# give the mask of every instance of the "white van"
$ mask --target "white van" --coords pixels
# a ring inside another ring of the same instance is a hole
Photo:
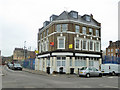
[[[103,74],[104,75],[108,74],[109,75],[116,75],[120,74],[120,65],[118,64],[101,64],[101,71]]]

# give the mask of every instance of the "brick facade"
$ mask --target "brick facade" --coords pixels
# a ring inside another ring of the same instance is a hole
[[[54,71],[59,72],[60,68],[63,68],[63,71],[66,73],[70,73],[71,68],[75,69],[74,70],[74,74],[78,72],[78,68],[81,68],[83,65],[82,66],[83,62],[85,67],[86,66],[94,65],[98,70],[101,63],[102,52],[101,51],[101,24],[96,21],[91,15],[86,15],[82,16],[75,14],[78,16],[73,17],[71,13],[76,13],[75,11],[67,12],[65,11],[59,15],[54,17],[55,19],[49,22],[49,24],[39,29],[38,34],[38,50],[39,52],[37,56],[36,63],[37,70],[47,71],[46,68],[49,67],[50,67],[50,73],[53,73]],[[83,27],[86,27],[86,31],[84,31],[86,34],[83,33]],[[75,31],[77,30],[76,27],[79,27],[79,32]],[[89,16],[90,20],[86,19],[87,16],[88,18]],[[50,43],[54,43],[54,45],[50,45]],[[91,34],[90,32],[90,28],[92,29]],[[47,30],[49,31],[47,36]],[[71,62],[72,66],[69,65]],[[92,62],[94,64],[91,64],[91,60]],[[78,44],[77,42],[78,39]],[[71,60],[72,62],[69,61]],[[48,65],[46,64],[49,63]],[[58,24],[58,28],[57,26]],[[98,32],[98,36],[97,34]],[[71,48],[70,46],[71,44]],[[90,49],[91,47],[91,51]],[[64,65],[65,63],[65,67]],[[61,40],[63,41],[60,41]],[[80,64],[77,64],[78,63]]]

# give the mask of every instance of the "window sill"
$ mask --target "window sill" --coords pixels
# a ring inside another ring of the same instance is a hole
[[[59,49],[66,49],[64,48],[56,48]]]
[[[75,50],[82,50],[79,48],[75,48]]]

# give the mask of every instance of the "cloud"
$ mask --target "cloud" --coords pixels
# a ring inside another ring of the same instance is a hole
[[[78,11],[80,15],[86,14],[90,14],[92,13],[95,19],[101,23],[102,27],[101,29],[102,35],[101,40],[102,38],[102,49],[105,49],[107,46],[109,42],[109,40],[113,40],[113,41],[117,40],[118,36],[117,37],[118,29],[118,22],[117,24],[118,16],[118,12],[117,5],[119,0],[0,0],[0,26],[0,39],[2,39],[2,44],[0,42],[0,48],[2,51],[2,55],[12,55],[12,53],[15,47],[23,47],[24,43],[24,41],[27,41],[27,47],[31,46],[32,50],[36,49],[37,47],[37,37],[38,29],[42,27],[45,20],[49,20],[49,17],[53,14],[59,15],[61,13],[65,10],[71,11],[69,10],[74,10]]]

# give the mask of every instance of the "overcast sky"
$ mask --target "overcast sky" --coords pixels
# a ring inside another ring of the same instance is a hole
[[[109,40],[115,41],[118,40],[118,1],[120,0],[0,0],[0,49],[2,53],[3,56],[9,56],[13,54],[13,52],[14,48],[18,47],[19,48],[23,48],[24,46],[24,41],[26,41],[26,45],[28,49],[30,46],[32,51],[33,50],[37,49],[37,37],[38,29],[42,27],[45,20],[49,20],[49,17],[53,14],[59,15],[60,14],[64,11],[69,11],[74,10],[79,12],[79,15],[90,14],[88,15],[93,14],[94,19],[101,23],[102,27],[101,29],[102,37],[102,49],[105,50],[109,43]]]

